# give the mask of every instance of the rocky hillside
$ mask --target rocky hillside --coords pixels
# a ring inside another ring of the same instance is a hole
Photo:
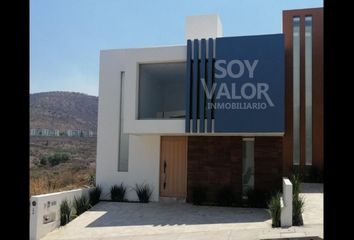
[[[62,136],[58,137],[30,136],[30,190],[32,195],[73,189],[92,184],[92,180],[95,173],[96,145],[96,137],[80,138],[82,137],[68,137]],[[96,133],[97,125],[98,97],[72,92],[44,92],[30,95],[30,128],[42,128],[57,129],[61,131],[79,129],[88,131],[90,130]],[[64,161],[59,161],[53,165],[49,159],[58,154],[65,154],[68,158]]]
[[[74,92],[45,92],[41,93],[30,94],[30,128],[43,128],[58,129],[62,131],[69,129],[75,129],[90,130],[96,132],[97,126],[98,97],[88,95]]]

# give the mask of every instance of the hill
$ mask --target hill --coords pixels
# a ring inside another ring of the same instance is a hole
[[[72,189],[92,184],[95,175],[96,143],[96,137],[70,137],[62,136],[56,137],[30,136],[30,191],[31,195],[53,192]],[[58,129],[61,131],[72,129],[90,130],[96,133],[97,125],[98,97],[72,92],[44,92],[42,93],[30,94],[30,128],[41,128]],[[59,154],[65,154],[68,158],[64,161],[61,160],[53,161],[54,156],[63,156]]]
[[[97,126],[98,97],[88,95],[74,92],[45,92],[41,93],[30,94],[30,128],[46,128],[63,130],[74,129],[90,130],[96,132]]]

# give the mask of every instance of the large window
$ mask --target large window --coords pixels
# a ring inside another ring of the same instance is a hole
[[[186,67],[184,62],[180,63],[167,63],[145,64],[140,64],[139,69],[139,84],[138,115],[138,119],[166,119],[185,118],[185,81]]]
[[[293,165],[300,165],[300,17],[294,17],[293,20]]]
[[[305,160],[306,165],[312,165],[312,16],[306,16],[305,19],[305,101],[306,111],[305,115],[306,121],[306,140],[305,138],[306,146],[306,162]]]

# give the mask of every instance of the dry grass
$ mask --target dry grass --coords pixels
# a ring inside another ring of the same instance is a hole
[[[55,192],[74,189],[89,185],[90,185],[90,175],[95,175],[96,142],[96,139],[92,138],[79,138],[57,137],[31,137],[31,143],[30,148],[31,154],[30,159],[31,163],[30,174],[30,196],[35,195]],[[70,154],[70,159],[67,161],[54,166],[40,164],[41,157],[50,155],[57,152],[62,152],[64,151]]]
[[[64,170],[59,172],[53,171],[48,171],[44,172],[38,176],[30,178],[30,196],[61,191],[69,190],[78,188],[90,185],[90,180],[89,182],[90,175],[94,174],[94,168],[88,168],[86,169],[81,169],[77,171],[73,170]]]

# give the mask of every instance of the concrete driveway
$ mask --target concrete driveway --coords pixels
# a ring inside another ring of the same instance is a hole
[[[163,239],[174,240],[201,239],[205,240],[210,239],[216,240],[247,239],[264,239],[276,237],[294,236],[301,237],[312,235],[316,235],[323,236],[323,213],[320,208],[313,207],[324,201],[322,193],[303,193],[306,199],[306,205],[304,216],[305,227],[294,227],[283,229],[272,229],[270,216],[265,209],[237,208],[198,206],[182,203],[150,203],[146,204],[134,203],[123,203],[101,202],[65,226],[55,230],[41,240],[65,240],[74,239],[97,240],[119,240],[123,239],[127,240],[154,239],[158,240]]]

